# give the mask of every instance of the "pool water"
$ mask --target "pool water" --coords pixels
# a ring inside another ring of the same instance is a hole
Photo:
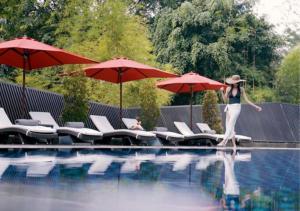
[[[263,149],[233,151],[229,149],[220,151],[215,149],[181,150],[146,149],[135,149],[73,150],[69,149],[43,150],[0,150],[0,211],[17,210],[27,211],[38,210],[56,211],[61,210],[68,211],[87,210],[91,211],[100,210],[160,211],[165,210],[179,211],[204,210],[300,210],[300,150],[277,150]]]

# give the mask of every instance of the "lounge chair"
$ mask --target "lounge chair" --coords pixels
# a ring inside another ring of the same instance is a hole
[[[22,124],[16,125],[12,124],[4,109],[0,107],[0,134],[4,136],[13,135],[17,135],[21,142],[23,144],[28,141],[33,142],[31,141],[37,142],[50,140],[58,138],[58,136],[55,129],[52,129],[48,127],[40,126],[39,127],[38,122],[31,122],[27,121],[27,125],[20,125]],[[26,122],[26,120],[23,120],[19,122]]]
[[[53,118],[50,113],[46,112],[29,112],[30,115],[32,119],[40,121],[42,125],[45,125],[53,127],[57,132],[60,135],[66,135],[71,137],[73,141],[78,142],[84,141],[86,142],[93,143],[93,141],[97,140],[101,140],[103,136],[101,132],[92,129],[86,128],[85,129],[83,123],[71,123],[65,127],[60,127]]]
[[[137,140],[139,144],[148,144],[149,141],[153,140],[157,139],[156,138],[155,134],[149,132],[136,130],[122,129],[114,129],[108,120],[105,116],[91,115],[90,116],[90,117],[92,121],[98,130],[103,133],[103,137],[108,139],[122,137],[120,138],[129,140],[131,145]]]
[[[174,122],[175,127],[176,127],[181,134],[184,135],[184,140],[187,142],[195,142],[195,141],[199,144],[203,143],[204,144],[212,145],[216,145],[220,139],[221,138],[215,135],[216,134],[200,133],[196,134],[189,128],[185,122]]]
[[[178,133],[171,132],[166,129],[168,128],[162,127],[156,127],[156,130],[154,131],[150,131],[150,132],[155,134],[157,138],[159,138],[163,145],[164,144],[169,144],[176,145],[180,142],[184,141],[184,136]],[[136,125],[137,121],[136,119],[128,118],[122,118],[122,120],[125,125],[128,129],[132,128],[133,125]]]
[[[224,134],[216,134],[216,131],[212,130],[211,129],[208,124],[204,123],[196,123],[197,126],[201,132],[206,133],[213,134],[218,137],[220,138],[218,139],[222,139],[224,138]],[[251,137],[240,135],[235,135],[236,140],[239,142],[241,140],[247,141],[251,141],[252,139]]]

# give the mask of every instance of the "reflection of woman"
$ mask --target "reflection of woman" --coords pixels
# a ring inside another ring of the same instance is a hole
[[[226,106],[225,110],[226,112],[226,131],[222,142],[219,143],[218,146],[225,146],[228,140],[232,139],[233,146],[236,147],[235,138],[235,125],[240,113],[241,109],[240,99],[242,95],[243,97],[247,103],[254,107],[257,111],[261,111],[263,109],[262,108],[254,104],[248,99],[244,88],[240,86],[240,83],[245,80],[241,80],[239,75],[234,75],[231,77],[226,79],[226,83],[230,85],[226,90],[224,95],[223,88],[221,89],[222,97],[224,101],[230,103]]]
[[[244,198],[240,201],[240,188],[234,172],[234,164],[236,156],[236,152],[234,149],[231,154],[227,154],[221,151],[217,152],[222,155],[225,169],[225,179],[223,187],[223,192],[224,196],[221,200],[221,204],[223,209],[232,211],[239,210],[245,210],[246,205],[251,201],[250,196],[250,194],[246,194]]]
[[[223,200],[222,199],[222,204],[223,208],[231,210],[234,210],[239,209],[239,197],[240,193],[239,184],[237,180],[236,179],[234,172],[234,167],[235,151],[233,151],[232,155],[226,154],[222,152],[225,169],[225,181],[223,187],[223,192],[225,196]]]

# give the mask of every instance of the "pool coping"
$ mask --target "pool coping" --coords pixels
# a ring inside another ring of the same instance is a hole
[[[97,145],[99,146],[91,145],[0,145],[0,149],[184,149],[188,150],[199,149],[233,149],[233,147],[229,146],[228,147],[206,146],[137,146],[109,145]],[[277,147],[257,146],[239,146],[235,148],[238,150],[254,150],[258,149],[269,150],[300,150],[300,147]]]

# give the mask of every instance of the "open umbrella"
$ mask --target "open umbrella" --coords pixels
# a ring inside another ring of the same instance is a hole
[[[143,79],[146,78],[161,78],[176,77],[177,75],[162,71],[153,67],[148,66],[126,58],[117,58],[110,60],[85,68],[86,76],[99,80],[103,80],[114,83],[120,83],[120,121],[119,125],[121,128],[122,112],[122,83],[125,82]]]
[[[27,37],[24,37],[0,43],[0,64],[4,64],[15,67],[22,68],[23,70],[23,78],[22,101],[22,113],[24,117],[26,100],[25,89],[25,73],[38,68],[60,65],[69,64],[81,64],[96,63],[95,61],[70,53],[58,48],[42,43]]]
[[[191,72],[186,74],[185,74],[180,77],[174,78],[157,83],[157,87],[176,93],[190,93],[190,126],[192,129],[192,103],[193,93],[196,92],[206,90],[216,90],[222,88],[220,87],[225,87],[227,86],[217,81],[207,78],[196,73]]]

